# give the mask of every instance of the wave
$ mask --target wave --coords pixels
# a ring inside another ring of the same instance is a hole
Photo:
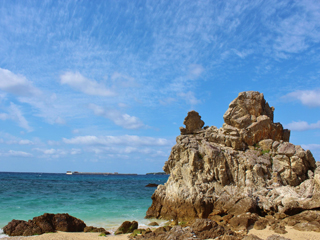
[[[9,236],[4,234],[3,229],[0,229],[0,240],[2,238],[9,237]]]

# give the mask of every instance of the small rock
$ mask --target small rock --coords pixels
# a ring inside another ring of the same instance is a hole
[[[147,225],[149,226],[158,226],[160,225],[156,222],[152,222]]]
[[[251,234],[249,235],[244,237],[243,240],[264,240],[255,235]]]
[[[268,224],[268,220],[264,218],[260,218],[259,220],[255,222],[253,228],[257,230],[262,230],[266,228]]]
[[[159,184],[150,183],[145,186],[146,187],[157,187],[158,185]]]
[[[119,228],[115,231],[115,235],[122,234],[131,233],[136,229],[138,229],[138,222],[134,221],[130,222],[131,221],[126,221],[124,222],[123,222]]]
[[[96,232],[105,233],[106,235],[111,234],[103,228],[99,228],[91,226],[88,226],[84,228],[84,232]]]
[[[268,237],[267,238],[266,240],[292,240],[287,238],[274,234]]]

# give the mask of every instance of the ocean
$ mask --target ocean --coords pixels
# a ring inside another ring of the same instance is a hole
[[[45,213],[67,213],[84,221],[89,226],[102,227],[112,231],[124,221],[138,221],[140,225],[147,225],[151,220],[144,218],[146,212],[152,202],[151,197],[156,188],[144,187],[150,183],[163,184],[168,180],[168,175],[138,175],[134,176],[114,175],[73,175],[41,173],[16,173],[0,172],[0,230],[13,219],[22,220],[28,220]]]

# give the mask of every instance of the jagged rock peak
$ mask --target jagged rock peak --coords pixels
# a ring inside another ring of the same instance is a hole
[[[193,110],[189,112],[186,118],[184,120],[183,124],[186,125],[186,128],[180,127],[180,130],[182,135],[195,133],[196,132],[200,130],[201,130],[204,125],[204,121],[201,120],[201,117],[198,112],[197,112]]]
[[[230,125],[237,128],[245,128],[252,124],[252,123],[257,122],[257,118],[262,115],[266,115],[273,123],[273,117],[274,107],[270,107],[268,103],[265,100],[263,94],[256,91],[248,91],[239,93],[238,97],[229,104],[229,108],[226,112],[223,117],[226,124]]]
[[[230,142],[229,145],[236,149],[244,149],[248,146],[253,146],[262,140],[267,139],[271,139],[277,141],[281,141],[289,142],[290,134],[290,130],[283,128],[282,124],[278,123],[274,123],[273,119],[274,117],[274,107],[270,107],[264,98],[263,94],[256,91],[248,91],[239,93],[238,97],[231,102],[228,109],[223,116],[225,122],[223,125],[224,134],[226,135],[226,141]]]

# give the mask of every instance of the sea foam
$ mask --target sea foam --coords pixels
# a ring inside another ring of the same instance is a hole
[[[0,229],[0,239],[3,238],[8,237],[8,235],[6,235],[3,233],[3,229]]]

